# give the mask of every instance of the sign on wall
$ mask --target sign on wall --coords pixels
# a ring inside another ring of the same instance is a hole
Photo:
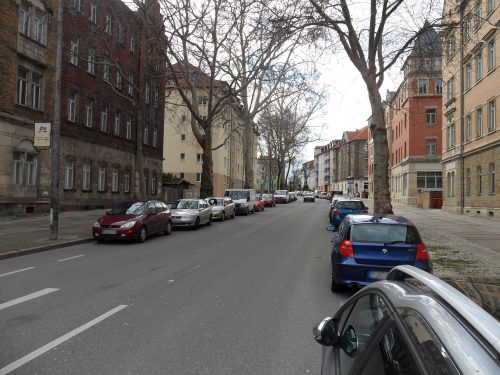
[[[34,144],[35,147],[45,147],[49,148],[51,146],[50,142],[51,138],[51,123],[35,123]]]

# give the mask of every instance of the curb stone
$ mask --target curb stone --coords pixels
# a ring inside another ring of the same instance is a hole
[[[46,245],[19,250],[12,251],[4,253],[0,253],[0,260],[5,259],[11,258],[19,256],[31,254],[45,251],[52,250],[64,247],[67,247],[90,242],[94,241],[94,238],[86,238],[82,239],[74,240],[58,242],[53,244]]]

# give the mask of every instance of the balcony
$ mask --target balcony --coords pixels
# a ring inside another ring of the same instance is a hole
[[[36,186],[14,185],[12,187],[12,196],[13,198],[24,199],[36,199],[38,196],[38,187]]]

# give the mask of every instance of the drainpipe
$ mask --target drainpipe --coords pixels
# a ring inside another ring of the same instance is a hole
[[[464,11],[465,1],[460,6],[460,74],[460,83],[461,87],[460,94],[460,122],[461,142],[460,151],[461,173],[461,179],[460,210],[460,214],[464,215],[465,197],[465,174],[464,155],[465,141],[464,137],[465,133],[464,125],[464,106],[465,102],[464,93],[464,65],[463,67],[464,59]]]

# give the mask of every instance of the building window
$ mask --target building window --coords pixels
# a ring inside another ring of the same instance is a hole
[[[106,188],[106,170],[105,165],[101,165],[99,166],[98,175],[98,191],[100,192],[104,192]]]
[[[144,191],[145,194],[148,194],[149,189],[148,191],[149,174],[148,170],[144,170],[144,177],[143,181]]]
[[[90,7],[89,18],[92,23],[97,24],[98,18],[98,7],[97,0],[91,0],[90,3]]]
[[[32,72],[31,79],[31,100],[32,108],[36,109],[37,110],[41,110],[41,103],[42,105],[41,94],[42,90],[41,85],[42,79],[41,75],[36,74]]]
[[[157,134],[158,132],[156,128],[153,131],[153,137],[152,146],[156,148],[157,147],[157,143],[158,139],[157,138],[158,134]]]
[[[156,173],[154,173],[151,179],[151,193],[152,195],[156,195],[157,193],[157,177]]]
[[[43,99],[42,101],[43,86],[42,85],[43,79],[42,75],[19,66],[17,72],[16,103],[28,107],[38,110],[42,110]]]
[[[477,176],[477,195],[481,195],[482,193],[482,170],[481,166],[478,166],[476,170]]]
[[[417,172],[417,188],[422,189],[438,189],[442,188],[442,172],[424,171],[420,171],[422,172]]]
[[[202,156],[204,156],[200,153],[198,153],[197,156],[197,163],[202,163],[203,161]]]
[[[442,89],[443,85],[442,84],[442,80],[441,78],[437,78],[435,82],[436,82],[436,94],[442,94]]]
[[[482,108],[478,108],[476,111],[476,137],[481,137],[483,134],[483,117]]]
[[[65,159],[64,172],[64,189],[73,189],[74,187],[74,161],[69,159]]]
[[[487,0],[487,13],[489,14],[494,11],[495,5],[495,0]]]
[[[183,179],[184,179],[184,172],[180,172],[180,178]]]
[[[454,35],[452,35],[447,38],[446,47],[447,56],[448,60],[454,55],[456,47],[455,46],[455,39]]]
[[[496,172],[495,163],[491,162],[489,165],[489,193],[492,195],[496,194],[495,193],[495,184]]]
[[[126,125],[126,139],[130,140],[131,138],[132,140],[132,117],[130,114],[127,116]]]
[[[103,132],[107,132],[108,113],[108,106],[107,104],[103,104],[101,110],[100,126],[100,130]]]
[[[185,160],[185,153],[180,153],[180,159],[181,161]]]
[[[39,9],[35,9],[34,18],[33,33],[33,37],[36,41],[40,43],[44,43],[45,23],[45,17],[44,13],[40,10]]]
[[[186,134],[181,134],[181,142],[185,142],[186,140]]]
[[[27,105],[27,99],[28,77],[28,71],[20,67],[18,67],[17,86],[17,103],[23,105]]]
[[[427,139],[426,142],[426,155],[429,156],[435,156],[436,154],[436,143],[437,145],[436,139]]]
[[[87,73],[94,75],[95,75],[95,49],[93,48],[89,48],[88,52],[87,69]]]
[[[19,8],[19,32],[27,36],[30,36],[30,23],[31,9],[32,9],[30,5],[24,2],[22,2]]]
[[[70,63],[75,66],[79,66],[79,38],[75,36],[71,39],[70,44]]]
[[[126,171],[124,175],[124,191],[125,193],[129,193],[130,191],[130,172],[128,171]]]
[[[468,62],[465,66],[465,89],[468,90],[471,88],[472,76],[472,66],[471,62]]]
[[[466,132],[465,136],[467,141],[471,140],[472,136],[472,120],[471,115],[467,115],[466,118],[465,127],[466,125]]]
[[[105,28],[104,30],[106,34],[111,35],[112,35],[112,14],[110,10],[106,10],[105,15]]]
[[[34,8],[29,4],[22,1],[19,7],[18,26],[18,31],[22,34],[33,39],[39,43],[45,44],[46,31],[47,27],[47,20],[46,13],[40,9]]]
[[[143,144],[149,144],[149,122],[146,121],[144,124],[143,142]]]
[[[72,5],[73,9],[79,12],[81,12],[81,0],[72,0]]]
[[[85,108],[85,126],[89,127],[93,127],[93,118],[94,106],[94,102],[93,98],[87,98]]]
[[[121,66],[118,66],[116,70],[116,88],[119,90],[123,89],[122,88],[122,71]]]
[[[436,109],[434,108],[427,108],[426,110],[426,114],[427,124],[436,124]]]
[[[91,189],[91,165],[90,161],[85,161],[83,165],[82,178],[82,190],[86,191],[90,191]]]
[[[14,152],[13,155],[13,178],[12,176],[13,185],[22,186],[36,186],[37,163],[37,159],[36,155],[23,152]]]
[[[426,94],[427,92],[427,87],[428,83],[427,79],[419,79],[418,82],[418,90],[419,94]]]
[[[148,81],[145,83],[144,98],[145,103],[150,103],[150,82]]]
[[[107,55],[104,59],[103,66],[103,81],[108,82],[110,81],[110,68],[111,62],[110,64],[110,59]]]
[[[448,101],[454,98],[454,86],[455,88],[454,81],[454,77],[452,76],[447,82],[447,94],[446,92],[447,101]]]
[[[469,169],[468,168],[466,172],[465,189],[465,194],[468,196],[472,195],[471,194],[471,170]]]
[[[452,123],[448,125],[447,130],[447,148],[450,149],[454,147],[455,147],[455,135],[456,137],[455,130],[455,125],[456,124]]]
[[[490,71],[495,68],[495,39],[493,38],[488,42],[487,49],[487,65],[488,71]]]
[[[464,22],[464,39],[466,42],[469,38],[470,40],[472,29],[472,19],[471,15],[469,15],[465,17]]]
[[[474,24],[475,30],[478,30],[480,28],[482,21],[482,2],[481,0],[477,0],[474,6]]]
[[[196,173],[196,182],[201,182],[201,177],[202,173]]]
[[[125,43],[125,28],[122,22],[120,22],[118,26],[118,39],[119,43],[123,46]]]
[[[134,73],[132,72],[130,72],[128,76],[128,94],[129,96],[133,96],[134,94]]]
[[[198,104],[201,106],[206,106],[208,103],[208,97],[202,96],[201,95],[198,99]]]
[[[488,132],[493,132],[496,128],[496,105],[495,100],[492,100],[488,102]]]
[[[116,110],[114,114],[114,135],[119,136],[120,136],[120,128],[121,116],[121,112],[118,110]]]
[[[482,52],[483,51],[479,50],[475,57],[476,73],[476,82],[477,82],[482,79]]]
[[[68,121],[75,122],[76,122],[77,102],[78,98],[78,94],[76,91],[72,90],[69,95],[68,100]]]
[[[130,37],[130,46],[129,50],[131,54],[135,53],[136,47],[136,39],[134,34],[133,33]]]
[[[118,192],[119,180],[119,172],[117,167],[114,167],[112,173],[112,186],[111,188],[112,192]]]

